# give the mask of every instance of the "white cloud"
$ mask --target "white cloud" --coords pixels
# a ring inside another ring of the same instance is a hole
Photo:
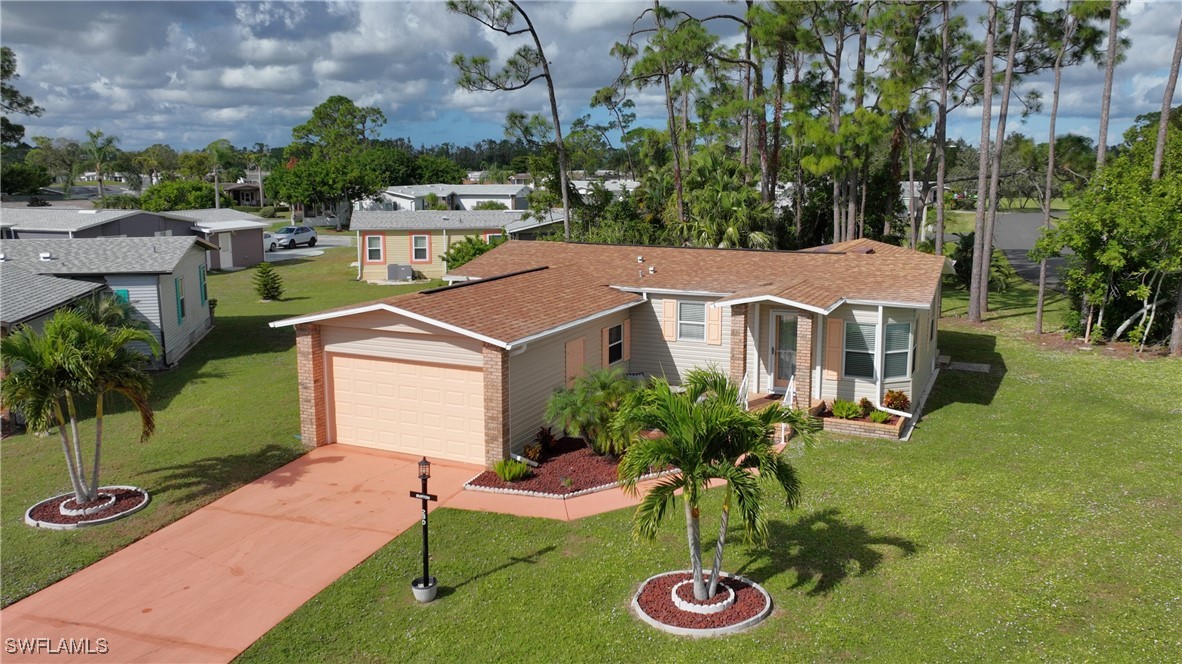
[[[219,81],[222,86],[229,88],[239,88],[251,90],[264,90],[279,91],[290,90],[301,85],[302,77],[298,66],[272,66],[261,67],[248,66],[223,70],[220,76]]]

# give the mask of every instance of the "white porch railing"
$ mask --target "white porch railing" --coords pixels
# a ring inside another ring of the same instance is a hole
[[[745,373],[739,388],[738,397],[738,406],[745,410],[748,405],[749,381],[749,376]]]

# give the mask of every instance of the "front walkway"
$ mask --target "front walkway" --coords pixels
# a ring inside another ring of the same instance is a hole
[[[420,487],[415,457],[339,445],[321,447],[98,562],[0,612],[3,639],[47,639],[54,651],[62,650],[60,639],[88,640],[93,651],[104,638],[109,653],[85,655],[52,654],[42,645],[40,657],[5,653],[4,661],[229,662],[293,611],[419,520],[419,503],[407,495]],[[568,520],[637,505],[638,500],[614,489],[565,500],[461,490],[464,483],[482,470],[477,466],[433,460],[429,490],[440,497],[434,506]]]

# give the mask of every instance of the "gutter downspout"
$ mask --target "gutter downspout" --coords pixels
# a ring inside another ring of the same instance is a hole
[[[361,282],[362,276],[363,265],[362,262],[362,256],[363,248],[360,241],[361,234],[359,230],[356,231],[357,253],[358,260],[357,261],[357,280]]]

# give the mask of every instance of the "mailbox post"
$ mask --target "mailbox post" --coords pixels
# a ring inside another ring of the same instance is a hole
[[[422,556],[423,573],[421,577],[412,580],[412,591],[416,599],[421,602],[430,602],[436,597],[437,589],[437,580],[429,575],[428,522],[428,501],[437,501],[437,496],[428,493],[428,480],[430,476],[430,463],[424,456],[418,464],[421,492],[410,491],[410,497],[421,500]]]

